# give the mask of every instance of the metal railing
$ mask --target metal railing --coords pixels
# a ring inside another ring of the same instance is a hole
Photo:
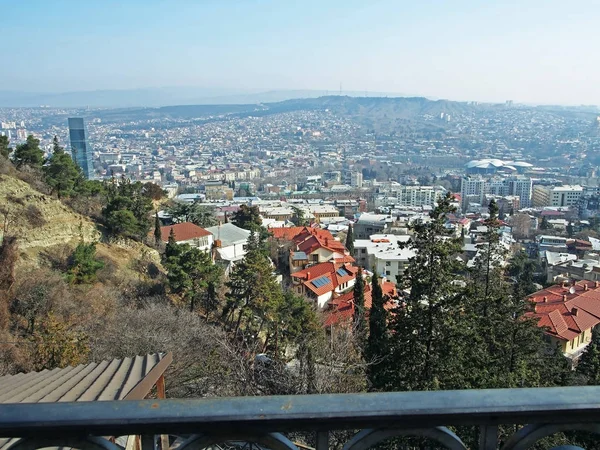
[[[430,439],[440,448],[463,450],[468,448],[449,427],[459,430],[468,425],[479,429],[478,444],[469,448],[516,450],[530,448],[547,436],[567,430],[580,430],[600,434],[600,387],[580,387],[417,392],[192,399],[60,403],[0,404],[0,438],[17,438],[3,444],[5,449],[24,450],[56,446],[100,450],[115,450],[119,448],[109,436],[139,436],[142,450],[158,449],[161,445],[160,435],[180,436],[179,450],[191,450],[218,446],[224,443],[251,443],[245,448],[269,448],[273,450],[299,450],[289,437],[302,433],[312,436],[312,445],[318,450],[328,450],[332,430],[349,430],[349,438],[343,445],[344,450],[364,450],[393,437],[410,436]],[[499,425],[518,425],[514,434],[500,442],[498,435]],[[163,436],[162,443],[163,449],[168,443]],[[556,448],[580,448],[565,446]]]

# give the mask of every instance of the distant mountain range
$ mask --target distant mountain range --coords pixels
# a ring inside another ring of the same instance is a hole
[[[0,107],[36,107],[41,106],[78,108],[83,107],[121,108],[126,107],[158,107],[172,105],[221,105],[271,103],[292,99],[307,98],[314,98],[337,93],[332,91],[320,90],[276,90],[264,92],[253,90],[209,89],[189,87],[167,87],[163,88],[155,88],[115,90],[76,91],[72,92],[56,93],[5,91],[0,91]],[[350,91],[345,91],[344,95],[356,97],[364,96],[375,97],[399,97],[403,94],[375,92],[370,93]]]

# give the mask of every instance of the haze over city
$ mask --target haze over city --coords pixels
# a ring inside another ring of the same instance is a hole
[[[289,2],[273,1],[226,2],[222,1],[182,2],[133,1],[88,2],[39,0],[23,2],[0,1],[4,31],[13,44],[3,48],[4,69],[0,75],[0,90],[46,93],[167,87],[201,87],[205,97],[278,90],[316,90],[323,93],[353,92],[358,93],[383,93],[457,100],[556,104],[599,104],[600,94],[596,85],[600,64],[597,55],[599,3],[589,0],[572,3],[555,0],[419,2],[385,0],[368,2],[350,0]]]

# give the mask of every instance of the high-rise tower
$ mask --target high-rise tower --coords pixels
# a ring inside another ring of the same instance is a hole
[[[87,130],[83,118],[68,118],[69,132],[71,147],[71,152],[72,158],[81,168],[86,178],[89,179],[93,176],[92,154],[91,149],[87,140]]]

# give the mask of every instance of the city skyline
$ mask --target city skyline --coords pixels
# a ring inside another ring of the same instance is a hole
[[[593,57],[598,33],[594,24],[600,7],[589,0],[578,2],[576,7],[556,1],[505,2],[483,5],[473,1],[419,4],[384,0],[368,4],[336,1],[322,5],[312,0],[296,6],[272,1],[239,3],[215,2],[165,4],[158,2],[78,2],[66,1],[51,3],[36,1],[19,4],[0,3],[7,32],[18,45],[8,47],[3,54],[7,69],[0,76],[0,91],[53,92],[142,89],[160,87],[198,87],[214,92],[214,96],[277,90],[311,90],[341,92],[384,92],[458,100],[552,104],[600,104],[591,73],[597,73],[600,65]]]

